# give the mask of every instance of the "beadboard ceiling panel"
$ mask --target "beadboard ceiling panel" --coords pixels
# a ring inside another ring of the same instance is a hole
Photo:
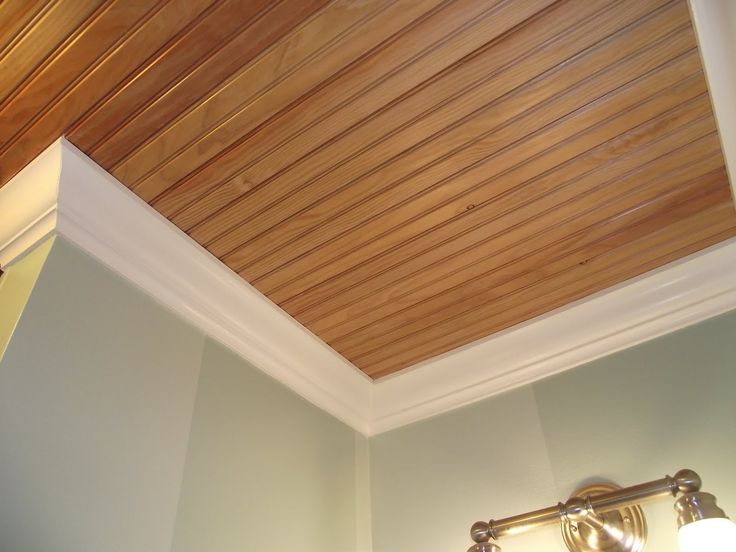
[[[223,262],[372,378],[384,376],[543,314],[735,235],[736,216],[687,2],[683,0],[48,0],[7,0],[0,4],[0,183],[4,183],[62,134]]]

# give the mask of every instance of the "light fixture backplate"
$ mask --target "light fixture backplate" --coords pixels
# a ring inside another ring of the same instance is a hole
[[[641,552],[645,545],[647,534],[647,525],[642,509],[637,505],[621,508],[600,514],[606,520],[606,529],[599,530],[583,522],[577,523],[562,519],[562,535],[567,548],[572,552]],[[607,483],[599,483],[586,486],[576,491],[571,497],[584,498],[616,490],[621,487]]]

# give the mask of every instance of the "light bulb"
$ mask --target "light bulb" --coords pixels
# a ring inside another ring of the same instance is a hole
[[[683,526],[679,530],[679,536],[680,552],[736,552],[736,524],[728,518],[711,518],[696,521]]]

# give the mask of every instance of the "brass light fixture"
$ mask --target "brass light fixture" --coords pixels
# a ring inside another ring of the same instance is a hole
[[[560,522],[564,541],[570,552],[641,552],[646,541],[647,531],[646,520],[639,504],[669,496],[674,497],[681,495],[675,502],[681,552],[736,552],[736,526],[716,504],[715,496],[700,491],[702,481],[696,472],[686,469],[677,472],[674,477],[666,476],[661,479],[625,488],[609,484],[596,484],[580,489],[564,503],[519,515],[487,522],[480,521],[473,524],[470,533],[475,544],[467,552],[501,552],[501,548],[493,542],[505,536],[517,534],[536,528]]]

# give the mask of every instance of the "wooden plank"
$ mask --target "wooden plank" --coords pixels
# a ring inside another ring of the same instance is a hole
[[[0,182],[5,182],[53,141],[60,136],[90,109],[124,84],[127,79],[133,79],[141,65],[189,25],[193,24],[202,13],[212,4],[213,0],[190,0],[186,2],[168,2],[139,25],[125,39],[102,56],[94,67],[43,112],[42,116],[31,125],[0,158]]]
[[[623,275],[621,281],[625,281],[641,275],[648,271],[678,260],[689,255],[696,253],[734,237],[736,233],[736,228],[733,227],[710,236],[698,242],[686,246],[665,255],[647,262],[647,266],[641,268],[642,272]],[[412,366],[417,363],[410,362],[403,366],[392,365],[388,363],[363,371],[373,379],[378,379]],[[571,293],[567,300],[560,301],[560,306],[577,301],[602,290],[593,287],[587,291],[583,290],[582,295]],[[534,312],[523,315],[524,319],[521,323],[545,313],[538,313]],[[506,321],[501,331],[511,328],[516,323]],[[442,354],[441,350],[433,356]],[[433,357],[429,357],[423,360],[428,360]]]
[[[645,169],[653,163],[667,163],[673,151],[678,156],[681,148],[717,130],[705,96],[695,100],[691,108],[679,107],[589,151],[538,177],[530,180],[484,205],[478,206],[465,216],[448,223],[446,230],[454,237],[443,240],[438,236],[432,240],[432,246],[425,250],[419,249],[416,242],[410,242],[380,257],[378,263],[370,262],[312,289],[281,305],[304,323],[320,331],[361,316],[386,300],[395,300],[415,289],[411,282],[415,279],[429,284],[436,279],[441,280],[469,265],[468,261],[491,256],[494,250],[485,248],[494,227],[510,232],[523,231],[523,227],[511,226],[511,216],[516,220],[523,216],[516,213],[520,209],[530,210],[537,204],[542,214],[556,203],[547,194],[568,192],[567,198],[598,185],[624,177],[633,171]]]
[[[525,273],[519,273],[514,280],[501,281],[496,290],[483,289],[476,298],[465,296],[463,300],[453,305],[452,311],[443,316],[438,313],[428,314],[426,319],[409,321],[392,334],[388,329],[382,340],[374,333],[376,329],[368,329],[354,336],[352,346],[334,341],[329,344],[348,358],[357,358],[361,355],[367,355],[383,347],[390,347],[391,343],[420,334],[426,329],[449,318],[460,315],[475,308],[487,295],[502,291],[511,294],[535,284],[552,271],[558,274],[565,270],[573,269],[578,265],[588,263],[590,259],[598,257],[617,247],[628,243],[628,237],[638,238],[650,232],[658,231],[666,227],[665,218],[675,224],[696,212],[685,202],[679,205],[680,209],[651,218],[636,227],[631,227],[597,242],[591,242],[559,258],[549,260],[547,264],[535,266]],[[723,203],[723,191],[695,198],[699,207],[712,207],[718,204],[716,197]]]
[[[659,197],[639,208],[635,208],[589,227],[589,234],[580,232],[555,243],[546,251],[540,248],[519,259],[494,269],[482,277],[469,281],[446,293],[445,297],[454,296],[452,312],[458,312],[463,302],[469,309],[468,296],[477,288],[481,294],[495,288],[504,289],[507,294],[527,285],[538,276],[538,270],[557,260],[566,262],[570,266],[579,263],[585,263],[591,255],[590,251],[603,251],[609,241],[605,233],[618,230],[617,239],[645,230],[632,228],[628,223],[639,223],[647,216],[646,228],[657,229],[685,211],[692,215],[704,206],[710,206],[716,197],[723,201],[724,192],[721,180],[715,179],[710,175],[711,187],[716,192],[698,197],[703,190],[690,186],[664,197]],[[401,315],[389,314],[385,319],[365,325],[333,340],[325,333],[323,339],[350,357],[374,349],[376,343],[382,340],[398,339],[400,335],[430,324],[431,319],[437,320],[451,315],[450,310],[444,313],[437,311],[428,312],[426,319],[419,321],[415,316],[429,307],[425,303],[412,308],[407,308]],[[397,335],[389,328],[398,317],[406,317],[406,326],[398,326]],[[697,180],[699,186],[708,185],[707,180]]]
[[[487,319],[488,309],[492,308],[495,312],[489,324],[500,319],[511,319],[520,313],[527,313],[540,309],[546,311],[551,309],[542,306],[542,302],[553,301],[561,297],[567,298],[570,290],[577,292],[582,288],[590,292],[590,287],[585,285],[592,276],[600,282],[608,282],[604,287],[608,287],[620,274],[639,270],[652,257],[651,252],[656,252],[660,255],[670,247],[679,247],[690,240],[698,241],[714,233],[719,233],[734,226],[732,218],[733,207],[725,201],[653,233],[647,233],[635,241],[629,242],[593,257],[569,270],[563,269],[559,271],[556,265],[544,267],[537,278],[530,279],[531,284],[512,293],[504,294],[504,290],[498,290],[497,298],[483,305],[479,300],[473,308],[452,319],[445,319],[433,329],[438,337],[440,328],[451,329],[443,335],[448,336],[448,342],[465,333],[469,329],[471,334],[479,331],[478,324],[480,318]],[[411,353],[410,338],[393,343],[393,353],[385,349],[358,357],[372,361],[391,357],[401,350]],[[413,335],[414,344],[429,338],[429,332]]]
[[[28,32],[31,27],[34,20],[43,16],[44,12],[52,8],[55,2],[42,0],[6,0],[0,3],[0,60],[4,57],[7,51]]]
[[[113,174],[125,179],[140,196],[148,201],[248,132],[363,55],[429,9],[440,0],[401,2],[374,0],[357,3],[346,0],[339,0],[321,12],[322,17],[314,18],[297,33],[271,50],[251,67],[218,91],[215,97],[191,112],[113,170]],[[156,170],[165,165],[165,170]]]
[[[435,188],[431,194],[453,200],[442,205],[439,212],[431,211],[408,222],[397,209],[372,222],[389,229],[401,224],[402,232],[372,232],[371,240],[356,247],[355,238],[349,243],[342,237],[330,243],[330,249],[320,248],[317,256],[305,255],[288,265],[288,269],[273,272],[252,281],[278,301],[297,294],[316,283],[327,279],[426,231],[451,217],[466,213],[468,205],[480,205],[506,190],[498,190],[487,177],[512,169],[522,174],[515,182],[522,182],[556,166],[596,145],[600,144],[651,118],[705,92],[705,85],[701,72],[677,84],[697,66],[697,54],[692,54],[674,63],[588,105],[535,134],[529,138],[484,159],[462,174],[463,182],[458,186],[463,194],[456,198],[453,180],[444,181],[445,188]],[[483,152],[487,147],[477,144],[478,151]],[[488,140],[491,144],[497,136],[495,132]],[[426,178],[432,178],[433,166]],[[651,96],[647,95],[655,91],[659,92]],[[310,278],[302,277],[309,272]],[[302,274],[298,282],[297,273]]]
[[[371,293],[372,309],[368,297],[311,324],[301,316],[297,318],[329,341],[361,326],[435,297],[466,281],[472,280],[502,264],[508,263],[534,248],[550,247],[593,217],[598,216],[603,220],[618,208],[616,205],[603,203],[620,191],[621,196],[643,187],[642,194],[674,192],[676,184],[688,181],[720,162],[719,156],[713,154],[708,142],[718,140],[714,133],[705,138],[653,161],[622,176],[607,176],[609,171],[617,172],[625,167],[625,163],[607,165],[529,202],[510,209],[499,206],[505,213],[500,216],[489,216],[488,223],[471,232],[475,236],[485,234],[484,240],[470,244],[433,264],[424,264],[422,269],[401,277],[392,285]],[[682,168],[683,174],[673,173],[672,168]],[[672,180],[663,180],[662,174],[672,175]],[[620,199],[628,202],[636,200],[629,196]]]
[[[51,5],[30,22],[30,24],[0,59],[0,107],[21,88],[25,80],[33,77],[35,73],[43,69],[44,63],[53,59],[56,54],[75,39],[78,33],[83,30],[85,21],[93,15],[95,11],[104,6],[104,0],[60,0]]]
[[[247,23],[247,27],[238,33],[236,37],[220,48],[211,52],[211,56],[169,87],[163,94],[148,105],[134,118],[126,121],[110,135],[102,137],[101,141],[86,143],[84,137],[74,137],[94,158],[103,167],[110,168],[118,163],[154,135],[188,111],[198,101],[222,84],[240,69],[324,5],[327,0],[306,0],[295,3],[282,0],[271,4],[271,8]]]
[[[15,138],[24,132],[43,115],[44,109],[66,93],[90,71],[104,54],[134,28],[140,20],[150,12],[157,4],[156,0],[138,0],[134,2],[123,0],[116,0],[106,5],[78,31],[74,40],[45,63],[25,85],[23,91],[4,103],[0,110],[0,135],[3,145],[0,149],[0,155],[12,146]]]
[[[195,66],[218,50],[262,10],[273,4],[268,0],[224,0],[219,2],[165,47],[149,58],[133,79],[79,120],[68,133],[68,138],[85,151],[93,153],[92,146],[103,141],[128,121],[140,116],[144,108],[162,95],[178,80],[190,73]]]
[[[413,198],[431,187],[438,181],[477,161],[479,156],[493,154],[493,148],[481,148],[474,145],[475,140],[491,135],[495,150],[514,142],[522,133],[534,128],[540,128],[603,94],[636,78],[663,64],[673,56],[693,47],[686,33],[679,32],[654,46],[642,47],[640,42],[629,50],[626,46],[634,42],[628,32],[606,48],[596,50],[533,82],[501,101],[495,102],[466,122],[384,165],[363,178],[353,181],[330,196],[262,233],[223,257],[227,264],[238,271],[247,266],[247,277],[255,279],[374,218],[380,213],[410,201],[405,211],[418,211],[421,207]],[[258,227],[270,225],[257,217],[244,226],[248,232],[256,232]],[[221,256],[220,241],[216,240],[209,248],[216,255]],[[426,169],[437,162],[432,179],[427,177]],[[611,68],[596,74],[603,64],[617,61]],[[645,27],[641,36],[656,37],[652,30]],[[229,246],[233,241],[229,234],[224,240]],[[628,54],[639,51],[639,55],[627,58]]]
[[[344,335],[330,337],[330,333],[321,334],[322,338],[349,358],[370,352],[470,309],[483,301],[487,294],[511,293],[530,284],[551,266],[567,269],[607,251],[612,247],[622,245],[728,200],[727,179],[722,166],[704,174],[704,167],[696,171],[689,170],[668,175],[677,177],[677,182],[670,183],[662,179],[651,185],[646,185],[617,197],[617,186],[607,187],[608,198],[603,194],[594,194],[561,209],[560,218],[547,228],[552,232],[559,229],[558,240],[544,240],[543,231],[536,234],[532,240],[501,248],[505,262],[495,258],[484,266],[488,271],[466,279],[458,277],[454,286],[423,301],[392,312],[387,310],[387,315]],[[579,215],[570,215],[570,208],[584,211]],[[602,203],[604,208],[589,208]],[[702,173],[692,178],[693,171]],[[598,204],[599,195],[605,196]],[[712,163],[719,164],[717,157]]]
[[[152,203],[183,228],[189,228],[242,193],[247,183],[264,180],[321,145],[432,77],[446,66],[456,62],[491,40],[512,28],[548,4],[549,0],[540,0],[520,5],[506,2],[495,5],[487,2],[479,4],[485,11],[481,18],[472,7],[478,2],[455,2],[442,6],[383,45],[380,50],[364,57],[333,81],[293,107],[287,114],[273,119],[224,153],[214,162],[168,190]],[[258,164],[258,175],[244,172]],[[199,201],[194,201],[213,188],[213,193]],[[231,186],[236,175],[240,186]]]
[[[733,204],[729,201],[685,220],[593,259],[585,264],[542,281],[481,308],[477,308],[458,317],[449,320],[411,339],[402,340],[383,350],[351,360],[364,368],[371,375],[384,374],[412,364],[501,329],[523,321],[647,271],[735,234]]]
[[[620,281],[624,281],[640,275],[648,271],[704,249],[736,235],[736,228],[731,227],[709,236],[699,241],[692,243],[647,262],[645,266],[619,275]],[[373,378],[379,378],[433,357],[415,357],[409,360],[404,360],[402,365],[395,362],[388,361],[365,370]],[[561,297],[556,303],[560,306],[582,299],[606,287],[606,282],[599,280],[582,289],[570,288],[567,294]],[[537,309],[530,312],[516,314],[517,318],[522,322],[536,317],[543,313]],[[511,320],[499,321],[500,330],[492,330],[491,334],[511,327],[516,324]],[[647,252],[651,257],[662,252],[653,247],[653,251]],[[434,355],[442,353],[442,349],[437,349]],[[719,227],[727,227],[727,224],[720,224]],[[700,235],[706,234],[710,232],[701,232]]]
[[[389,211],[371,220],[371,226],[361,229],[370,233],[371,241],[364,244],[343,236],[309,254],[300,257],[283,269],[269,273],[259,278],[252,273],[250,266],[240,273],[250,280],[257,283],[270,292],[278,290],[296,279],[293,270],[303,275],[307,269],[314,274],[314,281],[318,281],[389,249],[465,212],[468,205],[479,205],[498,193],[497,187],[479,184],[490,174],[498,174],[534,157],[530,164],[534,169],[525,171],[525,179],[552,168],[572,155],[579,154],[592,145],[597,145],[644,121],[646,117],[666,111],[678,103],[703,92],[705,85],[700,75],[694,78],[684,87],[688,90],[682,98],[671,96],[672,90],[665,90],[661,106],[635,106],[644,94],[665,82],[673,86],[678,80],[678,68],[669,77],[660,72],[585,107],[531,137],[484,159],[459,174],[452,174],[453,166],[452,160],[433,166],[430,170],[401,184],[408,187],[418,178],[440,183],[427,194],[414,198],[411,203]],[[627,112],[584,135],[577,135],[588,126],[627,109]],[[494,151],[493,142],[502,133],[494,132],[488,138],[489,145],[474,144],[472,152]],[[512,133],[525,128],[517,123],[509,128]],[[450,176],[445,176],[441,171],[449,164]],[[418,207],[419,215],[406,215]],[[534,124],[535,117],[531,117],[528,124]],[[328,266],[334,262],[340,263],[335,267]]]
[[[266,209],[282,212],[286,218],[319,198],[330,194],[359,175],[370,170],[467,116],[549,68],[574,55],[600,39],[600,33],[615,32],[626,22],[635,21],[635,13],[628,9],[611,16],[608,10],[600,17],[575,26],[552,40],[525,45],[526,35],[513,33],[497,43],[486,60],[471,60],[435,83],[420,90],[373,117],[336,141],[256,188],[190,231],[190,235],[210,246],[218,236],[218,250],[229,251],[252,236],[243,234],[253,218]],[[309,183],[308,193],[291,194]],[[279,203],[287,195],[289,201]],[[224,232],[236,228],[224,237]]]
[[[219,125],[239,109],[251,103],[274,85],[292,74],[314,59],[350,29],[369,20],[370,16],[387,8],[390,0],[371,0],[352,10],[347,0],[330,3],[233,75],[170,125],[112,167],[113,174],[131,187],[139,185],[140,181],[211,129]]]

